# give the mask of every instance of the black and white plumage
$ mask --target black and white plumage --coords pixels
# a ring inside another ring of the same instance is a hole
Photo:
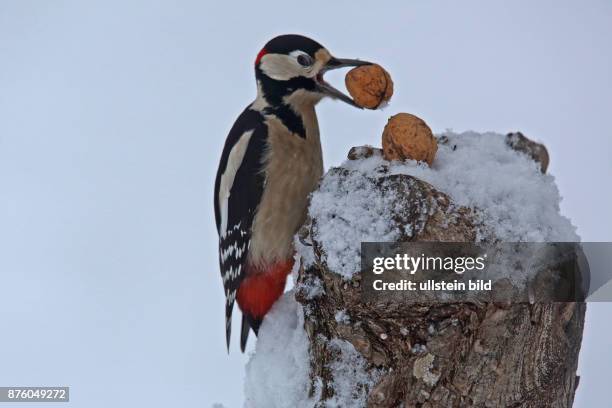
[[[241,114],[230,131],[223,150],[215,184],[215,215],[219,239],[219,260],[226,300],[226,339],[229,347],[231,332],[231,318],[237,291],[244,276],[247,256],[251,238],[251,229],[256,210],[262,197],[265,181],[265,175],[262,169],[263,157],[266,146],[267,130],[262,113],[253,110],[250,105]]]
[[[282,293],[287,275],[293,263],[293,236],[305,218],[308,198],[322,174],[323,166],[318,124],[314,107],[326,95],[356,106],[350,98],[323,80],[323,74],[328,70],[341,67],[370,64],[364,61],[336,59],[319,43],[300,35],[286,35],[277,37],[268,42],[256,57],[255,66],[258,92],[256,100],[245,109],[231,128],[223,149],[215,183],[215,216],[219,239],[219,260],[226,300],[226,337],[229,350],[233,304],[237,300],[243,313],[241,347],[244,351],[250,328],[257,332],[262,319],[274,302]]]

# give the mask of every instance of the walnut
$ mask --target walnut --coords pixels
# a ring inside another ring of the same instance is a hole
[[[416,116],[406,113],[400,113],[391,117],[384,129],[382,138],[383,154],[386,160],[402,160],[411,159],[419,161],[423,161],[431,165],[437,151],[437,142],[429,126],[421,119]]]
[[[345,83],[348,91],[358,105],[365,108],[372,109],[376,109],[385,102],[389,101],[393,93],[393,82],[390,76],[381,66],[373,64],[360,66],[353,69],[348,72],[345,78]]]

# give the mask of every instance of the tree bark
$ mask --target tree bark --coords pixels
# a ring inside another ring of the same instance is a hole
[[[311,221],[306,231],[310,237],[315,260],[314,264],[299,271],[299,282],[320,281],[325,295],[313,297],[298,288],[296,298],[305,308],[305,327],[310,343],[312,394],[317,396],[321,407],[334,396],[333,375],[330,366],[337,357],[337,351],[330,344],[331,338],[348,341],[365,361],[367,369],[377,381],[370,385],[355,382],[356,392],[367,392],[367,407],[571,407],[578,382],[576,373],[586,307],[585,303],[482,303],[419,304],[393,296],[384,301],[366,302],[361,295],[363,277],[358,273],[349,281],[327,268],[323,251],[316,237],[317,219]],[[455,241],[473,242],[476,238],[476,224],[472,209],[455,206],[448,196],[422,181],[409,176],[395,175],[374,181],[384,190],[391,188],[401,192],[402,202],[394,219],[406,231],[400,239],[414,241]],[[336,318],[341,310],[347,319]]]

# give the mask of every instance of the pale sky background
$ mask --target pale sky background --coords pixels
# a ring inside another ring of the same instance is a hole
[[[386,111],[359,111],[341,103],[325,101],[318,108],[327,167],[342,161],[351,145],[378,144],[387,116],[401,111],[419,114],[437,133],[446,129],[507,132],[517,130],[546,143],[551,155],[550,173],[556,176],[563,198],[562,211],[572,219],[584,241],[611,241],[612,111],[612,2],[605,0],[577,1],[308,1],[304,2],[152,1],[0,1],[0,350],[0,385],[71,385],[71,407],[209,407],[216,401],[230,408],[241,407],[245,357],[239,353],[235,337],[230,357],[225,352],[222,285],[219,277],[212,201],[213,179],[224,138],[237,115],[255,95],[253,60],[267,39],[286,32],[310,35],[340,57],[357,57],[382,63],[395,80],[395,97]],[[581,380],[576,403],[578,407],[609,407],[612,332],[610,325],[611,304],[590,304],[580,365]],[[343,72],[329,76],[329,81],[341,86]]]

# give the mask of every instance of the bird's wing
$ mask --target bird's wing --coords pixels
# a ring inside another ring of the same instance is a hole
[[[226,299],[226,337],[228,352],[230,343],[232,311],[238,288],[245,275],[245,265],[251,237],[251,228],[256,209],[261,199],[265,182],[265,175],[262,169],[266,145],[267,131],[263,116],[258,112],[247,108],[240,116],[230,131],[224,147],[215,183],[215,213],[217,229],[219,234],[219,259]]]

